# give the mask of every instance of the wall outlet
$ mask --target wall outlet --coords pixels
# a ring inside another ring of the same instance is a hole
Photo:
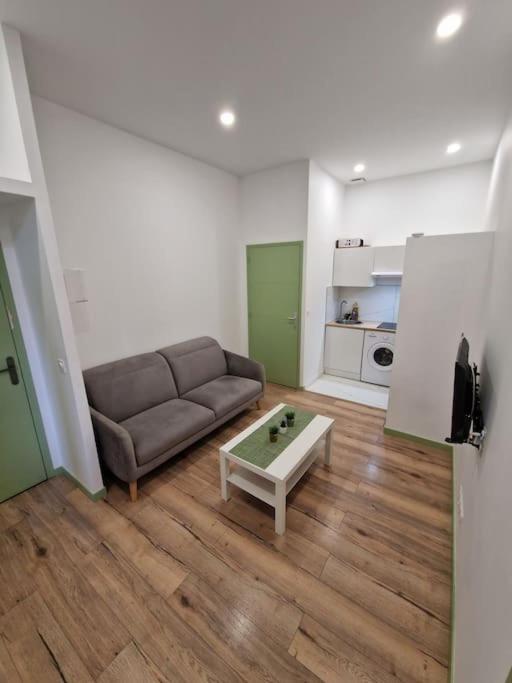
[[[57,359],[57,364],[61,373],[64,374],[68,373],[67,372],[67,369],[65,361],[62,359]]]
[[[463,493],[463,489],[462,485],[460,485],[457,499],[457,503],[458,517],[461,521],[464,517],[464,510]]]

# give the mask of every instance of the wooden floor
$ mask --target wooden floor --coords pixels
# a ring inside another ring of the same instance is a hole
[[[263,412],[250,410],[141,482],[139,502],[130,504],[125,487],[113,483],[106,501],[93,503],[66,479],[56,478],[0,505],[0,681],[135,683],[214,681],[341,681],[345,683],[434,682],[448,681],[450,634],[451,540],[451,460],[446,453],[383,434],[384,412],[305,392],[294,392],[270,386],[262,406],[265,410],[283,400],[336,418],[331,469],[326,470],[320,460],[290,494],[285,537],[274,535],[272,510],[240,491],[226,504],[220,494],[217,448]]]

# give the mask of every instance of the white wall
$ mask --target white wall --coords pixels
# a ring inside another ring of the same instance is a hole
[[[33,103],[63,267],[84,269],[89,301],[89,329],[76,333],[81,361],[84,368],[137,353],[151,350],[198,335],[209,334],[234,351],[239,349],[239,286],[238,181],[234,176],[44,100],[36,97]]]
[[[489,229],[496,230],[490,282],[486,290],[486,305],[489,314],[485,326],[481,383],[484,412],[488,436],[481,454],[468,446],[457,448],[455,454],[455,477],[456,491],[463,485],[464,519],[456,522],[455,679],[456,683],[504,683],[512,664],[511,644],[512,640],[512,526],[511,503],[512,464],[511,429],[512,383],[512,322],[509,314],[512,282],[512,118],[501,141],[495,163],[491,184],[488,220]],[[476,352],[472,360],[480,361]]]
[[[103,485],[72,325],[55,235],[53,220],[44,175],[28,86],[19,33],[13,29],[2,25],[0,30],[1,54],[6,58],[15,102],[16,127],[22,134],[22,145],[17,144],[17,150],[27,163],[29,172],[22,179],[11,169],[13,177],[0,179],[0,189],[31,198],[22,200],[11,215],[3,212],[0,228],[8,272],[28,354],[53,466],[63,467],[93,493],[100,491]],[[63,361],[66,372],[61,374],[57,365],[58,358]]]
[[[239,257],[241,293],[240,310],[240,328],[242,351],[247,354],[248,348],[247,278],[246,263],[246,246],[250,244],[298,241],[304,241],[303,283],[305,282],[306,264],[306,240],[307,236],[309,165],[309,161],[299,161],[251,174],[242,178],[240,184],[240,232],[241,242]],[[303,384],[304,334],[305,320],[303,314],[301,334],[301,357],[300,380]],[[303,312],[305,307],[305,288],[303,284]]]
[[[305,240],[307,232],[307,212],[309,161],[298,161],[289,164],[251,174],[242,178],[240,187],[241,193],[241,232],[244,244],[253,244]]]
[[[341,226],[344,190],[341,183],[325,172],[314,161],[299,161],[249,175],[241,179],[241,229],[242,245],[240,258],[242,273],[241,319],[242,331],[242,345],[245,351],[248,347],[247,324],[246,259],[245,249],[247,244],[299,241],[304,243],[303,285],[300,384],[305,386],[313,382],[323,371],[323,354],[326,299],[327,287],[332,283],[333,254],[336,234]]]
[[[4,40],[0,36],[0,177],[31,182],[31,178],[21,128],[18,110],[15,97],[13,80],[7,50]]]
[[[414,232],[423,232],[427,235],[460,233],[481,231],[484,223],[486,201],[491,171],[491,161],[470,164],[429,172],[414,174],[356,185],[350,185],[346,187],[343,227],[338,236],[361,237],[370,245],[404,244],[407,237]]]
[[[482,323],[488,301],[487,279],[494,232],[481,232],[465,234],[410,238],[407,243],[394,364],[392,375],[386,426],[399,431],[441,442],[450,434],[454,360],[461,333],[465,333],[476,352],[480,344]]]
[[[344,200],[344,186],[312,161],[309,166],[308,211],[307,238],[306,242],[305,313],[303,360],[303,379],[302,384],[306,387],[315,381],[323,372],[323,362],[325,327],[325,317],[327,289],[332,283],[334,248],[336,237],[342,223],[342,215]]]

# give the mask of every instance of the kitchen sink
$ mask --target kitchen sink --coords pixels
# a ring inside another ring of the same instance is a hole
[[[345,320],[336,320],[336,323],[346,325],[355,325],[362,324],[362,321],[358,320],[357,321],[353,320],[347,320],[343,319]]]

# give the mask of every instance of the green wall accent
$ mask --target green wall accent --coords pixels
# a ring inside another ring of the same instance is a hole
[[[451,454],[453,450],[451,445],[411,434],[409,433],[403,432],[386,427],[384,427],[384,433],[390,436],[395,436],[407,439],[421,444],[439,449],[447,452]]]
[[[34,385],[30,371],[30,367],[22,335],[18,316],[15,303],[9,281],[7,269],[2,249],[0,244],[0,285],[4,298],[13,318],[14,326],[12,333],[17,354],[22,373],[28,400],[39,446],[47,476],[52,476],[54,470],[47,442]]]
[[[88,489],[70,473],[63,467],[61,466],[53,470],[52,476],[58,476],[62,475],[67,477],[69,479],[88,496],[91,500],[96,501],[105,498],[107,494],[106,488],[104,486],[99,490],[95,492],[92,492]]]

